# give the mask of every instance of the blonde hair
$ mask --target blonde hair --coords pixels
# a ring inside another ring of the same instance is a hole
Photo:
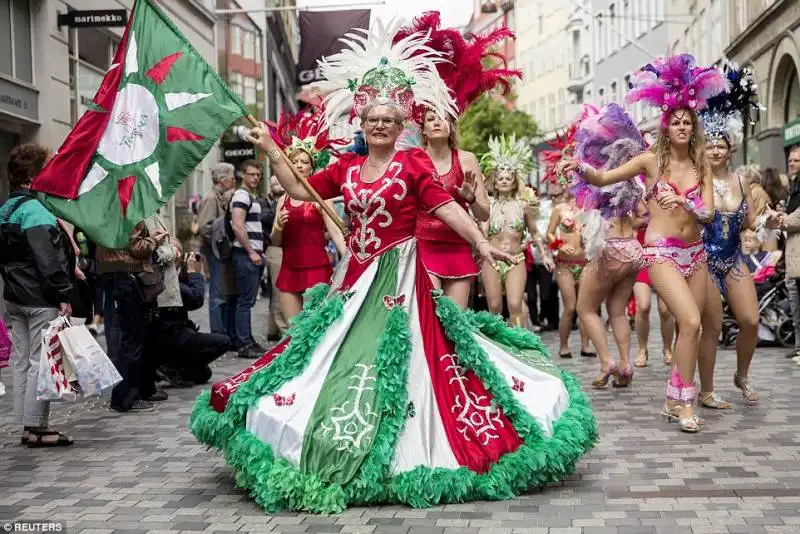
[[[692,125],[692,133],[689,142],[689,157],[692,162],[700,184],[702,187],[705,183],[706,178],[710,173],[710,168],[705,155],[705,147],[706,139],[696,113],[688,108],[684,110],[689,113]],[[658,169],[659,177],[669,177],[670,143],[666,128],[659,131],[656,142],[651,149],[658,158]],[[676,113],[671,111],[670,114]]]
[[[735,173],[741,178],[744,183],[748,184],[756,184],[761,185],[762,177],[761,173],[758,166],[754,165],[742,165],[736,169]]]
[[[495,196],[496,191],[494,185],[497,169],[491,170],[489,175],[484,182],[487,195],[491,196]],[[524,182],[517,172],[513,172],[512,174],[515,179],[515,188],[511,195],[518,198],[524,190],[525,186]]]

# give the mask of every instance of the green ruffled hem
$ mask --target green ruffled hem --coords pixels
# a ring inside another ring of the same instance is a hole
[[[312,473],[305,473],[281,459],[275,460],[271,448],[244,428],[244,416],[248,407],[276,389],[293,374],[275,364],[289,356],[293,359],[292,371],[301,372],[320,337],[308,333],[326,329],[335,310],[341,314],[341,298],[335,296],[320,304],[305,306],[303,319],[294,323],[291,334],[304,337],[299,345],[294,338],[282,356],[273,364],[257,373],[232,396],[224,413],[219,415],[210,405],[210,393],[205,392],[197,400],[191,418],[190,428],[199,441],[221,449],[234,471],[237,485],[249,490],[259,505],[269,512],[287,509],[327,514],[341,512],[349,505],[400,503],[418,508],[476,500],[501,500],[511,498],[530,488],[561,480],[572,473],[579,459],[595,445],[597,438],[596,422],[588,401],[575,377],[562,369],[561,378],[569,395],[569,406],[554,424],[551,438],[545,438],[537,421],[522,408],[503,378],[471,335],[472,328],[501,343],[523,349],[535,349],[548,354],[538,337],[528,331],[509,327],[499,318],[487,313],[463,312],[447,298],[439,298],[437,311],[448,338],[453,341],[462,367],[473,370],[492,393],[524,442],[517,450],[504,456],[485,473],[476,473],[466,468],[448,469],[421,467],[390,478],[389,470],[396,442],[404,427],[407,398],[406,384],[407,364],[411,349],[407,313],[401,308],[393,309],[378,348],[377,362],[379,370],[377,386],[380,390],[382,421],[371,449],[354,479],[344,485],[328,484]],[[339,306],[332,311],[330,302],[339,300]]]

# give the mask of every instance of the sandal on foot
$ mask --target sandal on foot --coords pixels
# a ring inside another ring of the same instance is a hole
[[[672,351],[669,349],[663,349],[663,360],[665,365],[671,365],[672,363],[672,357],[673,359]]]
[[[695,414],[689,417],[681,417],[681,410],[691,405],[687,405],[677,404],[671,407],[669,405],[669,401],[665,401],[661,414],[666,417],[669,422],[676,421],[679,423],[679,427],[682,432],[692,433],[696,433],[698,432],[703,421]]]
[[[751,386],[747,377],[742,377],[735,373],[734,378],[734,385],[741,390],[743,396],[746,402],[756,404],[759,398],[756,392]]]
[[[605,372],[601,371],[601,373],[597,378],[592,381],[592,386],[597,389],[604,388],[608,383],[610,377],[618,372],[618,370],[615,364],[611,364]]]
[[[561,358],[572,358],[572,356],[571,352],[566,352],[568,353],[560,353],[559,356]]]
[[[613,383],[613,387],[618,388],[623,388],[628,386],[632,380],[633,376],[633,370],[629,363],[626,367],[616,373],[615,374]]]
[[[581,356],[586,357],[593,357],[591,358],[597,357],[597,356],[596,352],[588,351],[586,351],[582,349],[580,353]]]
[[[47,447],[54,447],[71,446],[74,442],[71,438],[57,431],[47,429],[49,430],[30,430],[30,436],[27,442],[27,446],[30,448]],[[42,439],[51,436],[57,436],[57,440],[53,441]]]
[[[699,393],[698,398],[701,405],[707,408],[714,409],[726,409],[730,408],[730,404],[725,401],[718,396],[714,391],[710,392],[704,393]]]
[[[646,367],[649,357],[649,353],[647,349],[639,349],[635,363],[635,367],[641,368]]]

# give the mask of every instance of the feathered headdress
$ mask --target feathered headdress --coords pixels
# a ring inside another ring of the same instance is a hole
[[[508,94],[511,88],[509,79],[516,77],[522,79],[522,71],[514,70],[506,68],[506,58],[501,54],[491,50],[492,46],[508,38],[512,39],[516,36],[509,28],[503,27],[479,35],[471,34],[465,37],[458,30],[451,28],[440,28],[441,19],[439,11],[429,11],[416,18],[410,26],[401,28],[395,36],[395,43],[415,33],[428,34],[428,47],[441,53],[447,61],[438,63],[436,67],[440,76],[453,95],[459,113],[463,113],[469,105],[486,92],[500,85],[503,94]],[[484,62],[498,64],[488,68]]]
[[[545,170],[542,180],[543,182],[556,183],[560,185],[567,185],[568,179],[564,176],[559,175],[557,171],[557,165],[563,159],[575,156],[576,141],[575,136],[581,123],[589,116],[599,113],[599,109],[591,104],[585,104],[582,109],[578,117],[570,124],[566,128],[563,133],[556,135],[556,139],[548,143],[551,149],[540,152],[540,156],[544,160]]]
[[[317,85],[322,92],[330,92],[325,99],[327,124],[331,124],[343,114],[348,114],[350,121],[357,117],[367,104],[375,101],[396,104],[402,107],[408,120],[422,116],[427,109],[432,109],[444,116],[448,114],[455,117],[457,112],[453,99],[437,71],[437,64],[446,61],[442,54],[427,45],[428,35],[423,33],[414,33],[394,42],[394,37],[399,28],[399,23],[393,22],[386,28],[378,18],[371,26],[370,30],[354,29],[341,40],[348,46],[344,51],[318,61],[323,75],[327,79]]]
[[[742,142],[744,134],[744,124],[746,119],[752,124],[759,119],[760,111],[765,108],[758,102],[757,85],[753,79],[753,71],[748,68],[738,68],[733,64],[726,64],[723,69],[729,84],[729,90],[708,100],[708,107],[700,115],[707,136],[710,140],[725,139],[731,148]]]
[[[336,146],[344,147],[349,142],[345,139],[329,139],[328,134],[328,129],[325,123],[325,114],[324,107],[318,107],[313,113],[301,112],[296,115],[285,113],[280,114],[279,123],[267,122],[269,132],[278,147],[283,150],[289,156],[297,150],[305,151],[311,158],[315,170],[320,170],[327,166],[333,153],[337,152]]]
[[[629,103],[641,101],[659,108],[662,112],[662,127],[664,127],[670,112],[680,109],[688,109],[698,112],[706,107],[708,99],[721,93],[727,89],[728,81],[719,69],[715,67],[704,68],[696,66],[694,56],[687,54],[679,54],[665,59],[659,58],[633,74],[630,82],[631,88],[626,97]]]
[[[520,178],[528,174],[534,168],[533,155],[532,150],[528,142],[524,139],[518,139],[513,135],[509,137],[503,136],[499,138],[491,137],[488,143],[489,151],[481,157],[481,165],[487,176],[493,171],[508,171]]]
[[[598,113],[589,115],[582,122],[575,136],[576,144],[575,156],[580,161],[598,169],[613,169],[625,163],[648,148],[645,140],[632,118],[617,104],[611,103]],[[598,187],[588,184],[576,173],[570,187],[577,204],[587,213],[582,236],[587,255],[590,259],[595,257],[605,245],[608,226],[610,219],[627,215],[633,211],[643,196],[644,190],[642,180],[636,178],[604,187]]]

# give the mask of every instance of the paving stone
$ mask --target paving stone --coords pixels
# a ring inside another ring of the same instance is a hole
[[[208,451],[188,432],[187,423],[196,396],[209,386],[167,391],[171,396],[151,413],[122,415],[108,412],[108,398],[77,405],[53,405],[52,424],[76,438],[75,446],[60,451],[20,448],[11,410],[0,410],[0,495],[0,519],[52,518],[67,521],[70,533],[148,532],[153,533],[202,532],[326,532],[392,534],[424,533],[509,534],[778,534],[800,532],[800,457],[795,440],[800,433],[800,389],[796,387],[800,368],[784,357],[784,349],[758,348],[750,376],[763,401],[758,406],[746,407],[732,384],[736,354],[726,349],[718,352],[717,392],[732,403],[730,411],[699,410],[706,423],[699,435],[684,434],[658,417],[669,369],[660,362],[661,345],[654,305],[648,368],[636,369],[636,380],[626,389],[595,390],[587,386],[598,372],[598,361],[582,357],[556,362],[579,376],[596,412],[601,439],[567,480],[537,488],[513,500],[442,505],[420,510],[403,506],[357,507],[338,515],[320,516],[290,512],[266,515],[234,481],[232,472],[216,451]],[[226,357],[213,364],[215,380],[234,373],[248,362]],[[265,325],[267,300],[257,301],[254,324]],[[206,308],[191,314],[200,327],[207,330]],[[558,346],[555,333],[545,333],[543,342],[552,349]],[[13,395],[9,372],[2,377],[9,391],[4,401]],[[263,327],[255,330],[263,343]]]

